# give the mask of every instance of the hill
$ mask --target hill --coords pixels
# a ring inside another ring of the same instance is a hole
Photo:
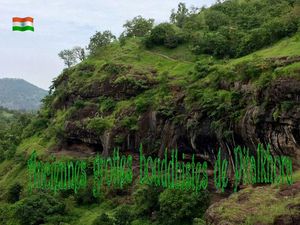
[[[0,106],[10,109],[15,110],[21,110],[30,111],[39,109],[41,104],[41,100],[47,95],[47,91],[44,90],[22,79],[2,78],[4,79],[0,79]]]
[[[298,95],[300,86],[298,76],[299,55],[292,52],[283,56],[278,56],[271,54],[264,56],[264,52],[276,51],[284,42],[298,46],[298,42],[294,42],[300,35],[296,35],[260,52],[237,59],[217,60],[204,56],[196,61],[181,60],[179,55],[175,59],[161,48],[149,50],[140,48],[141,40],[135,38],[128,40],[126,45],[121,48],[117,42],[102,50],[101,53],[70,69],[66,69],[53,83],[54,91],[52,95],[47,97],[47,104],[44,109],[45,116],[49,114],[53,116],[49,121],[49,129],[57,126],[56,143],[60,143],[59,148],[72,149],[72,144],[88,146],[93,150],[108,153],[114,146],[118,146],[122,149],[137,149],[142,142],[147,150],[156,149],[157,154],[162,154],[164,148],[177,147],[180,151],[203,153],[210,159],[212,164],[216,152],[205,152],[209,149],[217,150],[215,146],[219,145],[224,149],[232,149],[235,144],[245,145],[255,149],[258,143],[270,143],[275,150],[282,151],[294,157],[295,163],[299,163],[298,144],[294,142],[297,138],[299,115],[297,110],[299,105]]]
[[[170,50],[163,47],[155,47],[151,50],[142,47],[143,41],[139,38],[129,38],[124,46],[114,43],[104,48],[96,55],[69,69],[65,69],[54,81],[51,95],[47,96],[38,116],[26,131],[31,130],[34,135],[26,139],[17,150],[17,154],[30,153],[33,147],[45,158],[52,152],[59,157],[89,157],[99,153],[107,156],[111,154],[114,147],[119,146],[121,150],[137,154],[140,142],[144,147],[145,153],[162,156],[165,147],[172,148],[176,147],[187,154],[197,153],[197,160],[207,160],[212,167],[219,146],[223,149],[222,153],[230,162],[234,162],[232,150],[234,146],[239,145],[250,147],[252,155],[258,143],[271,144],[273,153],[277,155],[284,154],[292,157],[295,167],[299,167],[299,101],[298,94],[300,90],[299,71],[299,52],[288,51],[283,55],[276,55],[280,50],[299,48],[299,33],[280,41],[274,45],[240,58],[225,59],[221,60],[204,55],[195,60],[188,56],[188,46],[182,46],[178,49]],[[236,219],[235,208],[229,209],[222,214],[220,210],[224,206],[228,207],[227,199],[218,205],[212,205],[207,214],[207,219],[215,225],[225,221],[253,224],[263,221],[269,225],[287,215],[298,217],[298,210],[290,215],[288,207],[289,203],[296,205],[292,198],[298,199],[298,194],[278,199],[277,211],[257,217],[246,214],[243,218]],[[151,189],[142,189],[136,184],[135,190],[126,189],[127,195],[123,196],[109,193],[115,189],[109,188],[104,191],[105,199],[112,195],[118,207],[114,208],[103,204],[88,212],[77,203],[76,212],[80,213],[80,220],[70,224],[90,224],[104,213],[113,214],[124,207],[140,207],[134,198],[136,191],[148,194]],[[278,191],[278,187],[263,189],[273,197]],[[243,212],[256,212],[247,209],[258,202],[247,201]],[[146,224],[154,219],[149,215],[147,220],[138,220],[140,224]],[[187,201],[187,196],[173,193],[168,195],[168,199],[177,194]],[[259,196],[262,191],[254,188],[253,194]],[[216,210],[219,216],[217,220],[211,220]],[[152,194],[162,196],[167,193],[158,191]],[[260,204],[265,205],[270,204],[263,198]],[[229,203],[240,197],[231,197]],[[151,209],[160,212],[161,208]],[[234,205],[237,209],[240,203]],[[239,192],[236,196],[245,192]]]

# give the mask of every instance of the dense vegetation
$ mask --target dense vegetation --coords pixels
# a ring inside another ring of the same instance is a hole
[[[23,129],[30,123],[31,119],[31,115],[5,109],[0,107],[0,160],[1,162],[6,159],[11,159],[14,155],[16,151],[17,147],[20,143],[23,137]]]
[[[62,51],[60,55],[67,67],[54,81],[49,95],[43,99],[43,106],[36,115],[27,115],[5,110],[0,111],[1,134],[0,141],[1,156],[0,173],[0,224],[80,224],[105,225],[178,224],[204,224],[204,214],[210,204],[211,196],[208,192],[194,193],[139,185],[135,179],[131,186],[120,189],[104,186],[100,197],[94,198],[91,189],[81,190],[76,194],[71,191],[63,191],[54,196],[47,192],[35,192],[29,195],[26,178],[26,161],[34,148],[42,159],[49,159],[51,151],[64,160],[79,156],[90,156],[84,150],[101,152],[105,154],[109,143],[124,150],[136,147],[131,139],[138,139],[144,144],[147,154],[157,155],[162,145],[162,133],[153,134],[155,130],[161,130],[168,134],[176,126],[183,130],[195,132],[202,126],[195,116],[204,117],[208,128],[204,131],[214,132],[216,139],[211,141],[214,145],[217,141],[228,144],[235,142],[234,130],[248,108],[255,107],[270,111],[271,115],[266,118],[274,123],[293,109],[299,107],[299,102],[290,96],[268,98],[264,91],[278,79],[290,79],[292,84],[299,80],[300,46],[299,22],[300,2],[291,0],[232,0],[214,4],[211,8],[189,9],[183,4],[179,4],[178,9],[172,11],[169,23],[155,24],[153,20],[138,16],[124,24],[124,31],[118,39],[109,31],[96,32],[91,38],[86,53],[82,48],[76,47],[69,51]],[[145,127],[145,121],[153,116],[153,111],[157,116],[159,125],[149,133]],[[286,210],[279,207],[264,219],[269,222]],[[193,146],[180,145],[178,150],[193,152]],[[202,147],[201,141],[193,143],[199,148],[213,148],[210,143]],[[280,206],[293,202],[290,197],[281,200]],[[160,121],[165,121],[173,126],[160,126]],[[258,123],[261,119],[262,115],[258,115],[252,123]],[[251,216],[251,223],[259,222],[256,217]],[[217,213],[221,214],[224,210],[220,206]],[[62,150],[67,156],[59,155]],[[88,167],[91,176],[92,165]],[[226,216],[232,216],[226,210]],[[185,144],[189,141],[180,139]]]
[[[177,12],[173,11],[171,17],[171,23],[161,24],[157,25],[146,37],[145,42],[147,47],[151,47],[154,45],[163,45],[169,48],[175,48],[180,44],[185,42],[191,44],[191,50],[196,54],[209,54],[221,58],[227,57],[231,58],[243,56],[262,48],[268,46],[284,37],[293,35],[298,30],[300,9],[297,1],[279,1],[266,0],[262,1],[226,1],[223,3],[218,3],[207,9],[203,8],[199,10],[188,10],[184,4],[179,4]]]

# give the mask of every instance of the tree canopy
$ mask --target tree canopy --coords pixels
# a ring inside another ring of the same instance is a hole
[[[132,20],[128,20],[123,26],[125,29],[124,34],[129,37],[135,36],[138,37],[142,37],[149,33],[153,27],[154,23],[154,19],[146,19],[140,16],[136,16],[138,17],[134,17]]]
[[[116,39],[116,37],[111,33],[112,32],[107,30],[102,32],[97,31],[90,39],[90,42],[87,48],[90,52],[91,55],[94,55],[99,47],[104,47],[106,46]]]

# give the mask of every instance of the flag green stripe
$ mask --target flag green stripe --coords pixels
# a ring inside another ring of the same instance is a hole
[[[32,31],[34,31],[34,27],[30,26],[26,26],[22,27],[18,26],[13,26],[12,29],[14,31],[29,31],[27,30]]]

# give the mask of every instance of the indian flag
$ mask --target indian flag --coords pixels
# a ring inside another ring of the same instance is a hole
[[[13,17],[12,21],[13,23],[13,25],[12,30],[15,31],[34,31],[33,22],[33,18],[31,17],[20,18],[18,17]]]

